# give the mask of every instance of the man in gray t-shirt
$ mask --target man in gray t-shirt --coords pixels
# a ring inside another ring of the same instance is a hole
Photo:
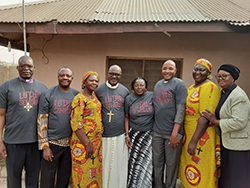
[[[109,69],[107,82],[99,86],[95,91],[95,93],[102,105],[102,122],[104,126],[103,138],[102,139],[103,143],[102,156],[103,154],[102,161],[103,166],[102,171],[102,187],[105,188],[126,187],[127,179],[128,157],[128,150],[127,146],[125,142],[125,130],[124,125],[125,115],[124,106],[125,98],[129,93],[128,89],[119,82],[122,75],[122,69],[117,65],[112,65]]]
[[[39,112],[37,126],[38,124],[38,133],[39,149],[43,150],[43,154],[41,172],[41,180],[40,187],[43,188],[54,187],[56,181],[56,187],[64,188],[68,187],[70,177],[71,173],[71,163],[70,144],[69,144],[72,131],[71,130],[70,121],[71,105],[73,98],[79,93],[76,89],[70,88],[70,85],[73,79],[73,71],[67,67],[63,67],[58,70],[58,85],[51,88],[44,92],[41,96],[39,102]]]
[[[25,178],[26,188],[34,188],[38,187],[40,167],[40,153],[38,149],[37,134],[37,126],[38,104],[40,94],[47,89],[44,83],[37,80],[32,77],[35,70],[35,67],[32,58],[28,56],[23,56],[19,58],[17,69],[19,73],[19,77],[13,79],[5,82],[0,87],[0,157],[6,159],[7,177],[7,187],[21,187],[22,170],[25,169]],[[4,142],[2,139],[3,129],[5,129],[4,134]]]
[[[183,81],[175,77],[176,72],[176,68],[175,64],[172,60],[168,60],[163,64],[162,69],[162,74],[164,78],[156,83],[154,90],[154,101],[153,101],[155,113],[155,122],[153,128],[153,141],[152,139],[153,155],[154,179],[156,188],[163,188],[164,167],[166,164],[165,183],[165,187],[171,188],[175,188],[176,181],[177,179],[179,162],[181,150],[181,146],[183,130],[182,124],[184,119],[185,111],[185,107],[187,94],[187,90],[185,85]]]

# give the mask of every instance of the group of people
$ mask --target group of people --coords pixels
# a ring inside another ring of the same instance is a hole
[[[19,77],[3,83],[0,87],[0,133],[5,135],[0,137],[0,157],[6,159],[7,177],[7,184],[9,188],[17,188],[21,187],[22,170],[25,169],[25,180],[26,188],[34,188],[39,186],[39,174],[41,169],[40,188],[67,188],[72,177],[72,187],[83,188],[97,187],[112,188],[164,188],[175,188],[177,178],[181,179],[182,187],[217,187],[224,188],[247,187],[250,183],[248,176],[250,167],[250,103],[246,93],[234,83],[239,77],[240,71],[236,66],[229,64],[224,64],[218,69],[216,78],[221,90],[211,81],[212,65],[208,60],[201,58],[195,63],[193,71],[194,84],[187,89],[183,81],[175,76],[177,69],[174,61],[168,60],[162,66],[162,79],[155,84],[154,91],[147,91],[148,81],[143,77],[136,77],[131,84],[131,88],[134,92],[130,94],[129,90],[119,82],[122,76],[122,68],[116,64],[108,68],[108,80],[99,86],[100,77],[97,72],[89,71],[83,75],[81,93],[70,87],[75,73],[68,67],[62,67],[57,71],[58,85],[48,89],[45,84],[33,78],[35,67],[31,57],[24,56],[19,59],[17,68]]]

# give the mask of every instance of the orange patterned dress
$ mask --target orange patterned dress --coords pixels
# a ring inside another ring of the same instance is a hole
[[[191,187],[204,187],[213,188],[217,187],[218,181],[218,170],[220,166],[220,139],[219,135],[215,131],[214,124],[210,123],[206,131],[197,143],[196,154],[192,156],[188,154],[187,149],[188,149],[188,145],[196,129],[198,120],[199,120],[201,111],[205,111],[204,108],[209,109],[212,113],[216,108],[220,98],[220,91],[218,87],[212,82],[207,82],[198,87],[194,87],[194,84],[188,88],[188,95],[186,103],[186,109],[184,125],[184,133],[182,151],[178,176],[182,183],[182,187],[190,188]]]
[[[102,138],[103,126],[101,120],[101,105],[94,93],[94,99],[90,99],[83,95],[84,94],[79,93],[74,99],[72,103],[71,121],[71,125],[73,132],[71,140],[71,145],[72,167],[72,180],[73,188],[102,188]],[[94,153],[91,158],[86,159],[86,155],[85,146],[80,140],[76,134],[75,131],[82,128],[84,130],[86,135],[94,147]]]

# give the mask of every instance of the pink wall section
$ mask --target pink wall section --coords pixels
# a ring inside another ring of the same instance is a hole
[[[57,70],[63,66],[68,66],[73,69],[75,76],[72,85],[73,88],[80,90],[81,79],[84,73],[89,70],[97,71],[100,75],[101,79],[100,83],[105,82],[106,66],[106,56],[133,57],[166,58],[183,58],[183,79],[187,87],[193,84],[192,71],[195,61],[199,58],[203,57],[208,59],[213,65],[213,77],[220,65],[226,63],[234,64],[240,68],[241,72],[240,78],[236,83],[242,87],[250,97],[249,71],[250,69],[250,34],[220,33],[171,33],[171,38],[162,33],[127,33],[123,34],[107,34],[85,35],[55,35],[53,39],[45,44],[44,49],[44,53],[50,59],[47,65],[39,49],[43,49],[44,39],[50,39],[51,35],[37,35],[31,34],[27,42],[31,45],[30,55],[34,60],[36,68],[34,77],[44,82],[49,88],[57,84]]]

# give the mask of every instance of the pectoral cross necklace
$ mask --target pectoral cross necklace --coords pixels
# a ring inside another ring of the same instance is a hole
[[[29,95],[28,100],[25,101],[27,102],[26,105],[24,107],[29,113],[30,109],[34,106],[30,105],[29,101],[30,103],[30,97]],[[22,87],[24,94],[25,92],[25,90],[21,80],[19,80]],[[31,90],[32,92],[33,87],[33,83],[32,81]]]
[[[112,116],[115,114],[112,113],[115,102],[115,101],[112,102],[111,100],[112,104],[112,108],[109,113],[106,114],[109,116],[109,122],[111,122],[112,118]],[[108,101],[109,97],[109,89],[107,86],[107,100],[109,103],[109,99]]]

